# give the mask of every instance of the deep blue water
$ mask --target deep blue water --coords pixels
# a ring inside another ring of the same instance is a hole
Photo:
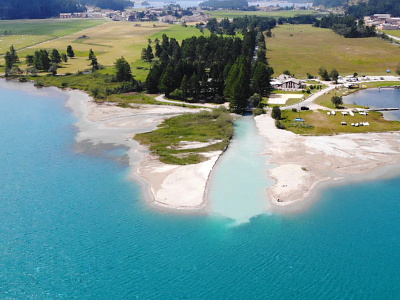
[[[325,190],[318,201],[314,203],[304,212],[287,215],[261,215],[240,226],[231,226],[231,221],[220,216],[167,214],[150,209],[144,203],[139,185],[126,179],[128,168],[111,157],[74,152],[74,139],[76,130],[73,124],[76,120],[65,106],[65,95],[51,92],[48,96],[36,96],[20,90],[4,90],[0,86],[0,299],[232,299],[396,299],[400,293],[400,266],[399,178],[354,184]],[[110,156],[119,154],[120,150],[114,150]]]

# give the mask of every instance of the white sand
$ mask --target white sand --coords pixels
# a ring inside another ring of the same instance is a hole
[[[356,134],[347,134],[332,136],[301,136],[288,131],[277,129],[272,118],[268,115],[261,115],[256,118],[256,124],[261,135],[265,137],[267,142],[266,154],[270,155],[271,159],[269,164],[277,165],[269,170],[269,175],[275,180],[275,184],[269,188],[268,193],[272,203],[282,206],[303,200],[309,197],[314,187],[323,181],[332,181],[340,179],[353,180],[357,179],[357,175],[368,173],[381,167],[400,163],[400,132]]]
[[[69,100],[67,104],[80,120],[76,125],[80,129],[77,138],[78,143],[87,140],[94,144],[105,143],[121,144],[129,147],[129,163],[132,170],[131,177],[145,182],[150,193],[150,202],[165,207],[177,209],[199,209],[205,207],[204,194],[210,173],[222,151],[202,154],[209,159],[199,164],[181,166],[165,164],[159,161],[157,157],[149,153],[147,148],[138,144],[133,138],[136,133],[154,130],[165,119],[185,113],[195,113],[200,109],[192,109],[175,106],[159,105],[138,105],[134,108],[122,108],[110,103],[100,104],[95,103],[87,94],[77,91],[69,91]],[[184,142],[177,146],[187,149],[204,147],[221,141],[210,141],[205,143]],[[141,158],[138,161],[138,153]]]

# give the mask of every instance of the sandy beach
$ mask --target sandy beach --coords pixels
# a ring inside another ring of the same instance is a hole
[[[256,124],[260,134],[267,140],[267,146],[265,154],[271,157],[269,164],[276,165],[268,171],[268,175],[275,180],[275,184],[268,189],[270,201],[277,206],[285,206],[302,201],[309,197],[312,193],[322,182],[351,181],[364,178],[363,175],[373,172],[383,167],[400,163],[400,132],[356,134],[346,134],[331,136],[301,136],[288,131],[277,129],[271,116],[267,114],[255,117]]]
[[[130,176],[145,185],[145,190],[149,192],[146,198],[152,203],[166,208],[199,210],[205,206],[204,196],[209,176],[222,151],[218,151],[202,154],[209,159],[199,164],[180,166],[161,163],[155,155],[151,154],[147,148],[137,143],[133,138],[135,134],[155,130],[157,126],[166,119],[185,113],[195,113],[200,110],[168,105],[133,105],[133,108],[121,108],[112,103],[99,104],[94,102],[92,98],[80,91],[68,91],[69,95],[67,106],[72,109],[79,120],[76,124],[79,130],[76,139],[78,143],[90,142],[94,145],[103,144],[110,144],[123,145],[129,148],[128,154],[131,171]],[[186,148],[198,148],[197,143],[190,143],[180,146]]]

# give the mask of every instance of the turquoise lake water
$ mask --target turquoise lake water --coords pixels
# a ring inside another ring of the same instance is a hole
[[[204,215],[181,215],[164,213],[150,209],[143,201],[143,193],[138,184],[127,179],[128,167],[114,157],[125,153],[117,149],[95,155],[75,152],[76,119],[65,106],[65,94],[58,92],[36,95],[19,90],[5,89],[2,81],[0,88],[0,299],[281,299],[393,299],[399,296],[400,234],[400,177],[327,189],[308,210],[295,214],[262,214],[241,225],[233,226],[231,220],[218,214]]]

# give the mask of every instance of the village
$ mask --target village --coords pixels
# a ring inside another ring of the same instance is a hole
[[[140,11],[124,10],[126,11],[117,11],[106,9],[100,9],[88,6],[86,12],[64,13],[60,13],[59,18],[62,19],[89,18],[107,18],[116,21],[146,22],[155,21],[171,24],[176,24],[192,22],[204,22],[208,20],[210,16],[197,8],[186,9],[182,8],[178,5],[171,4],[162,8],[151,8],[153,7],[146,8]]]
[[[372,16],[368,16],[364,17],[364,22],[366,26],[375,26],[377,29],[382,30],[400,30],[400,17],[392,17],[391,14],[375,14]]]

